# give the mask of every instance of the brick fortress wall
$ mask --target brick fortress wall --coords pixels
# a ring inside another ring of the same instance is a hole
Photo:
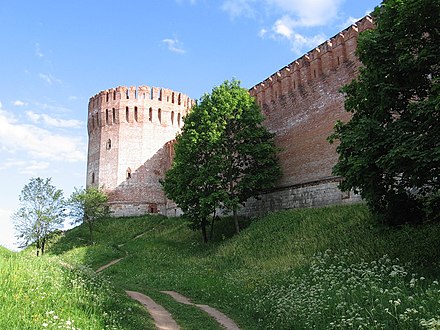
[[[371,17],[367,16],[308,53],[280,70],[252,88],[250,92],[256,99],[266,117],[265,126],[276,135],[275,142],[281,149],[279,156],[283,174],[275,189],[261,196],[261,200],[249,200],[241,213],[248,215],[259,215],[276,210],[299,207],[312,207],[360,201],[360,197],[351,193],[342,193],[337,187],[340,178],[332,176],[332,168],[336,163],[338,158],[335,145],[330,145],[326,139],[332,132],[336,120],[348,121],[351,115],[344,110],[344,98],[339,89],[356,77],[360,63],[355,54],[359,33],[374,26]]]
[[[331,134],[336,120],[348,121],[351,116],[344,109],[344,101],[340,88],[356,77],[360,64],[355,54],[359,33],[374,27],[371,17],[367,16],[280,70],[249,90],[261,107],[266,118],[264,126],[276,134],[275,143],[282,149],[279,155],[283,176],[276,184],[276,188],[263,194],[259,200],[250,199],[240,213],[250,216],[260,215],[272,211],[300,207],[314,207],[359,201],[360,197],[351,193],[343,193],[336,187],[341,179],[332,175],[332,168],[337,161],[336,146],[328,144],[327,137]],[[87,184],[102,187],[108,192],[114,216],[135,215],[158,212],[174,216],[180,214],[174,203],[166,199],[159,182],[171,164],[174,139],[183,124],[182,119],[195,102],[185,95],[165,89],[142,87],[120,87],[103,91],[91,98],[89,102],[88,117],[89,148],[88,153]]]
[[[163,213],[170,201],[166,199],[158,179],[164,177],[165,171],[170,167],[173,149],[172,142],[183,125],[183,118],[194,103],[187,95],[166,89],[144,86],[139,87],[119,87],[103,91],[90,98],[88,109],[88,132],[89,136],[87,172],[87,186],[95,186],[102,187],[108,192],[111,208],[115,216],[138,215],[149,213]]]

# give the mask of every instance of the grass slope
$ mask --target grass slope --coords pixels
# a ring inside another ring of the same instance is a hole
[[[101,279],[106,289],[87,287],[94,294],[102,293],[106,302],[96,308],[90,315],[102,315],[105,309],[113,316],[99,320],[102,324],[119,329],[138,329],[151,327],[151,321],[138,305],[127,300],[122,290],[136,290],[149,295],[169,310],[183,329],[221,329],[218,325],[204,313],[192,306],[181,305],[159,291],[173,290],[183,293],[197,303],[208,304],[221,310],[234,319],[242,329],[334,329],[341,328],[378,329],[440,329],[440,292],[438,282],[440,271],[440,224],[428,224],[417,227],[388,228],[373,223],[364,204],[319,209],[293,210],[271,214],[264,218],[254,220],[240,235],[232,236],[233,226],[229,218],[216,223],[216,240],[208,244],[201,243],[199,233],[190,231],[181,219],[152,216],[133,218],[108,219],[97,224],[95,232],[96,244],[89,246],[87,242],[87,228],[80,226],[69,231],[48,249],[51,255],[36,261],[59,265],[55,260],[63,260],[80,268],[87,265],[95,269],[116,258],[125,257],[122,261],[98,275],[80,275]],[[0,249],[0,262],[25,256],[6,253]],[[49,304],[33,314],[41,318],[53,309]],[[14,284],[3,282],[3,265],[0,265],[0,288]],[[73,318],[67,308],[62,320]],[[77,301],[67,303],[76,307],[81,305]],[[61,267],[63,276],[70,272]],[[80,311],[89,311],[90,307],[82,307]],[[13,311],[13,302],[7,304]],[[9,295],[16,291],[11,289]]]

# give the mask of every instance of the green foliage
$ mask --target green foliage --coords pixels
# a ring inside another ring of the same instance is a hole
[[[421,221],[427,214],[423,212],[424,196],[437,196],[440,189],[440,59],[438,48],[440,41],[440,2],[429,0],[413,0],[409,1],[385,0],[381,7],[376,8],[374,15],[377,27],[360,35],[357,52],[363,65],[358,78],[343,88],[346,98],[345,104],[346,110],[353,113],[352,119],[347,123],[336,123],[335,132],[329,140],[339,140],[340,144],[337,148],[339,155],[339,161],[333,172],[346,178],[340,187],[344,190],[354,189],[360,192],[372,211],[386,223],[395,224]]]
[[[107,278],[97,275],[90,269],[81,265],[73,266],[64,263],[58,258],[46,255],[40,258],[35,258],[25,251],[18,253],[0,253],[0,295],[1,299],[0,310],[0,328],[16,330],[53,329],[88,329],[92,330],[113,329],[155,329],[151,321],[146,317],[143,307],[128,299],[124,292],[117,291]]]
[[[51,178],[42,179],[38,177],[30,179],[29,183],[24,186],[19,197],[20,205],[19,209],[14,213],[13,217],[15,224],[15,228],[18,234],[17,238],[21,240],[21,244],[26,247],[35,242],[37,257],[41,248],[41,254],[44,253],[45,246],[50,237],[57,229],[61,228],[64,218],[64,210],[65,204],[62,191],[51,184]]]
[[[207,316],[192,307],[181,306],[159,291],[175,290],[191,298],[193,302],[216,307],[237,322],[241,329],[321,329],[340,328],[389,329],[432,329],[440,320],[438,313],[440,297],[438,282],[440,274],[440,223],[430,223],[419,226],[388,227],[373,221],[365,204],[315,209],[291,210],[275,213],[254,221],[238,235],[228,238],[234,230],[234,224],[226,219],[220,219],[224,226],[217,233],[218,240],[203,244],[199,242],[198,235],[178,219],[152,216],[123,219],[107,219],[97,223],[96,245],[89,247],[83,246],[83,256],[89,254],[87,260],[97,256],[102,264],[107,263],[96,252],[111,244],[114,235],[118,244],[127,241],[123,248],[128,254],[122,261],[102,272],[118,287],[143,292],[167,307],[182,328],[195,329],[216,329]],[[70,242],[83,242],[86,230],[81,226],[65,234]],[[108,261],[119,256],[110,256]]]
[[[110,211],[108,203],[108,197],[104,191],[96,187],[91,186],[84,189],[75,188],[75,190],[70,197],[69,202],[70,210],[70,214],[74,219],[74,223],[83,222],[87,224],[89,228],[90,237],[90,241],[93,245],[93,224],[98,220],[110,216]]]
[[[177,138],[177,142],[175,146],[175,157],[171,169],[167,172],[163,185],[165,192],[170,199],[174,200],[192,222],[193,228],[202,229],[204,240],[207,241],[206,230],[209,216],[214,214],[217,209],[235,212],[248,198],[256,195],[273,186],[280,173],[272,134],[267,131],[262,124],[264,118],[254,99],[250,96],[247,90],[240,87],[239,82],[234,80],[214,88],[211,94],[204,95],[199,103],[194,107],[185,119],[185,125],[182,132]]]

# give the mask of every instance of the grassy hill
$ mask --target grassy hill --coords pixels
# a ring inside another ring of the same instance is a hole
[[[364,205],[354,205],[317,209],[293,210],[277,213],[252,221],[240,235],[233,236],[233,222],[225,218],[216,224],[215,241],[208,244],[201,243],[199,233],[190,231],[181,219],[150,216],[131,218],[108,219],[97,224],[95,231],[96,244],[89,246],[87,228],[80,226],[67,232],[54,243],[45,257],[37,259],[30,256],[30,252],[12,253],[0,249],[0,297],[4,302],[0,307],[0,328],[15,329],[49,328],[62,319],[64,328],[72,329],[72,322],[80,329],[154,329],[153,324],[144,310],[125,295],[124,290],[140,291],[150,296],[169,310],[183,329],[221,329],[208,315],[192,306],[179,304],[159,291],[172,290],[185,294],[197,303],[208,304],[221,310],[235,320],[242,329],[330,329],[334,328],[381,329],[440,329],[440,288],[438,282],[440,275],[440,224],[428,224],[416,227],[387,228],[374,223]],[[120,262],[96,275],[89,269],[96,269],[114,259],[124,257]]]

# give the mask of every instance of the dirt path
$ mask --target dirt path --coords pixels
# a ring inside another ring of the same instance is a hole
[[[149,297],[138,292],[130,291],[125,291],[131,298],[136,300],[142,304],[148,311],[152,317],[158,330],[176,330],[180,329],[180,328],[172,317],[170,313],[160,305],[158,304]]]
[[[207,313],[215,319],[219,323],[228,330],[240,330],[237,324],[231,319],[223,313],[216,309],[207,305],[197,304],[191,303],[190,299],[177,292],[173,291],[160,291],[169,295],[177,301],[177,302],[198,307]]]
[[[152,317],[158,330],[178,330],[180,328],[167,310],[153,300],[149,297],[141,293],[133,291],[128,291],[124,291],[133,299],[141,303],[145,307]],[[240,330],[237,324],[231,319],[223,313],[216,309],[207,305],[197,304],[192,303],[190,299],[175,291],[161,291],[161,292],[169,295],[176,301],[183,304],[195,306],[201,309],[207,313],[212,317],[227,330]],[[120,258],[111,261],[107,264],[100,267],[96,270],[96,274],[119,262],[125,258]],[[142,233],[134,238],[135,240],[141,237],[146,233]],[[126,244],[119,244],[119,248]],[[124,252],[128,255],[127,251]]]
[[[103,266],[102,266],[95,271],[97,273],[98,273],[111,266],[121,261],[124,258],[121,258],[114,260]]]

